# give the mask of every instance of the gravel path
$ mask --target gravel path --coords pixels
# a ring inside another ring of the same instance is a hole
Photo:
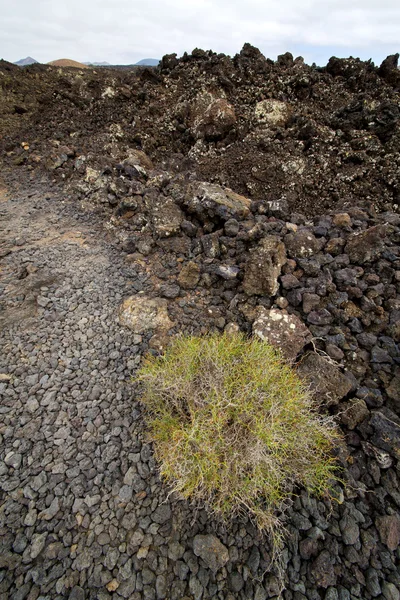
[[[289,600],[349,600],[357,599],[400,600],[400,520],[388,497],[398,506],[400,498],[393,470],[382,475],[383,487],[368,495],[363,485],[348,487],[335,503],[309,498],[303,490],[294,500],[289,516],[287,543],[280,561],[285,570],[286,589],[281,595],[279,582],[272,570],[269,546],[249,522],[235,521],[226,529],[203,511],[175,498],[159,480],[151,446],[146,443],[142,415],[135,397],[134,375],[150,339],[136,335],[121,327],[116,314],[123,298],[142,292],[151,297],[156,293],[156,278],[126,255],[101,218],[80,211],[73,202],[49,191],[49,185],[36,183],[12,194],[0,185],[0,340],[0,600],[107,600],[112,599],[143,600],[219,600],[283,598]],[[185,322],[176,312],[178,326]]]
[[[268,554],[250,550],[257,537],[251,526],[237,528],[237,538],[219,530],[218,538],[230,547],[231,562],[216,573],[192,552],[195,533],[211,533],[215,526],[202,512],[194,514],[186,504],[167,497],[167,490],[160,484],[150,446],[143,442],[141,412],[132,398],[131,376],[147,346],[146,341],[119,326],[116,312],[123,296],[146,287],[146,279],[124,263],[124,254],[114,247],[95,218],[76,213],[73,206],[50,194],[22,192],[8,199],[3,189],[0,205],[2,233],[0,284],[2,350],[0,366],[0,540],[0,600],[69,598],[73,600],[88,598],[183,598],[187,592],[192,598],[229,598],[233,588],[235,597],[252,597],[257,590],[259,600],[267,596],[264,588],[249,575],[261,575],[267,566]],[[245,555],[251,561],[245,574],[237,572],[235,566]],[[211,537],[205,540],[212,544],[217,540]],[[231,582],[228,570],[235,575]]]

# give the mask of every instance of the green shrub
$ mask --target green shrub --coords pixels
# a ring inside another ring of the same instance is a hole
[[[150,439],[154,442],[155,455],[161,466],[161,473],[183,497],[202,501],[212,510],[227,518],[244,510],[255,520],[260,528],[276,531],[280,524],[279,514],[283,511],[295,486],[304,486],[310,493],[321,494],[327,489],[336,471],[335,462],[331,454],[332,446],[339,435],[331,419],[320,415],[314,401],[292,367],[285,363],[278,352],[266,343],[255,338],[249,339],[242,334],[226,335],[213,334],[205,337],[183,337],[174,339],[163,356],[147,358],[139,374],[143,387],[142,401],[147,410]]]

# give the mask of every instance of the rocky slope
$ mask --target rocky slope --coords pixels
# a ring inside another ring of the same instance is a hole
[[[390,58],[378,69],[368,63],[332,59],[326,69],[312,69],[286,55],[273,65],[248,45],[234,59],[196,51],[189,58],[164,57],[161,70],[59,72],[32,66],[22,72],[2,65],[3,169],[12,195],[1,206],[4,227],[1,280],[3,355],[1,369],[2,410],[0,479],[3,552],[0,591],[4,598],[200,598],[369,599],[399,599],[400,487],[400,217],[397,211],[399,127],[398,74]],[[239,328],[277,344],[314,389],[324,410],[336,416],[346,438],[336,457],[343,470],[343,483],[331,498],[311,499],[300,489],[289,512],[287,544],[281,558],[285,589],[281,592],[269,542],[246,521],[236,521],[226,528],[195,507],[167,496],[168,490],[159,480],[130,378],[144,353],[161,351],[173,334]]]

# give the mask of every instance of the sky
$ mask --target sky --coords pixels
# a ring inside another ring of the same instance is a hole
[[[392,0],[153,0],[146,2],[141,0],[32,0],[0,0],[0,58],[14,62],[29,55],[41,62],[65,58],[81,61],[106,61],[113,64],[132,64],[144,58],[160,58],[165,54],[176,52],[180,56],[196,47],[234,55],[248,42],[259,48],[265,56],[276,60],[277,55],[289,51],[295,56],[302,55],[308,64],[325,65],[330,56],[347,57],[351,55],[379,63],[388,55],[400,51],[400,2]]]

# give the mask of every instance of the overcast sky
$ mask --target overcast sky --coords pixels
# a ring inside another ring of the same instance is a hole
[[[164,54],[175,52],[179,55],[196,47],[234,55],[247,41],[256,46],[268,57],[275,59],[277,55],[289,50],[295,55],[302,55],[308,63],[325,64],[330,56],[355,56],[380,62],[386,55],[400,51],[400,2],[393,0],[154,0],[145,2],[141,0],[0,0],[0,57],[13,62],[30,55],[40,62],[46,62],[60,58],[68,58],[80,61],[107,61],[114,64],[131,64],[143,58],[161,58]]]

